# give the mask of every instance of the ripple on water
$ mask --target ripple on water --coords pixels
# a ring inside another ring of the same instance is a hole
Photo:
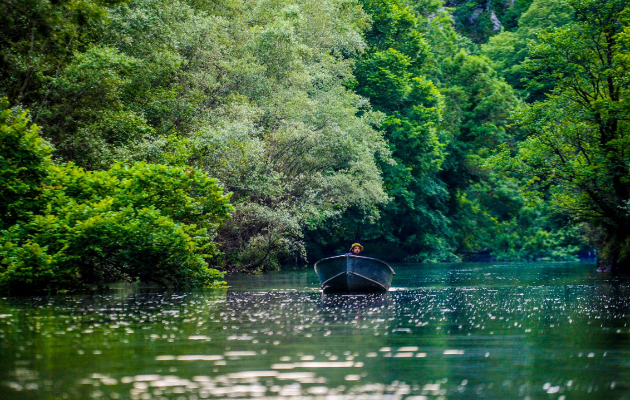
[[[595,281],[587,274],[587,281],[571,280],[567,272],[544,279],[544,273],[554,274],[555,269],[525,271],[526,281],[508,274],[510,266],[487,268],[466,266],[460,275],[453,266],[444,274],[416,272],[416,281],[383,295],[331,296],[311,290],[300,291],[279,289],[176,294],[150,293],[18,299],[1,299],[0,308],[1,383],[16,399],[29,392],[31,397],[102,398],[270,398],[369,398],[414,399],[447,397],[526,398],[630,398],[630,388],[621,382],[630,382],[630,351],[625,344],[630,340],[630,286],[623,282]]]

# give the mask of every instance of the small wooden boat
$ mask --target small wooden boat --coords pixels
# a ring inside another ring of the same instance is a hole
[[[350,255],[342,255],[322,259],[315,264],[315,270],[318,275],[324,293],[343,292],[384,292],[388,291],[395,271],[386,263],[378,259],[360,256]]]

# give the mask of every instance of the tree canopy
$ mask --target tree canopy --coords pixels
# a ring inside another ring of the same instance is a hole
[[[222,189],[203,172],[177,167],[136,163],[130,166],[115,164],[107,171],[87,171],[70,163],[52,164],[50,151],[37,134],[38,127],[30,123],[25,112],[9,109],[5,99],[0,114],[0,157],[3,167],[0,177],[3,189],[2,245],[0,249],[0,289],[17,293],[24,291],[69,289],[113,279],[128,279],[177,286],[198,286],[219,285],[222,273],[208,267],[206,260],[218,254],[214,240],[217,226],[228,217],[232,207]]]
[[[547,191],[553,205],[568,212],[576,221],[587,223],[599,251],[599,268],[603,270],[627,268],[629,259],[629,219],[627,204],[630,193],[629,166],[630,133],[628,129],[628,41],[627,41],[629,6],[627,1],[613,1],[578,0],[569,2],[575,13],[575,21],[563,27],[547,30],[539,35],[537,43],[532,46],[526,66],[536,74],[532,81],[551,80],[557,82],[546,100],[523,106],[515,113],[514,119],[526,138],[517,144],[518,153],[513,159],[508,156],[508,148],[497,160],[504,165],[529,177],[528,188]]]
[[[614,269],[626,263],[630,239],[627,234],[629,205],[627,136],[628,6],[624,0],[520,0],[504,3],[459,0],[446,4],[438,0],[222,0],[210,2],[194,0],[23,0],[0,3],[0,95],[2,99],[1,238],[0,280],[9,286],[46,290],[123,278],[198,285],[219,284],[221,271],[263,271],[345,250],[349,242],[363,241],[369,254],[397,261],[421,261],[573,259],[590,246],[598,247],[601,269]]]

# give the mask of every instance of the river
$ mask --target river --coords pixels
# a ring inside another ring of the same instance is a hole
[[[450,399],[473,398],[504,399],[630,399],[630,280],[596,272],[593,263],[480,263],[476,264],[393,264],[396,273],[389,293],[368,295],[322,295],[312,267],[253,276],[228,276],[229,289],[182,292],[167,292],[122,286],[102,294],[15,298],[0,297],[0,399],[154,399],[245,398],[268,399]]]

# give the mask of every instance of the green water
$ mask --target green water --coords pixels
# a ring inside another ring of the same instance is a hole
[[[630,280],[596,273],[593,264],[515,264],[393,265],[397,272],[390,293],[378,295],[322,295],[312,268],[255,276],[229,277],[230,290],[167,293],[121,289],[102,295],[17,298],[0,298],[0,399],[176,399],[219,398],[398,399],[449,398],[614,399],[630,398]]]

